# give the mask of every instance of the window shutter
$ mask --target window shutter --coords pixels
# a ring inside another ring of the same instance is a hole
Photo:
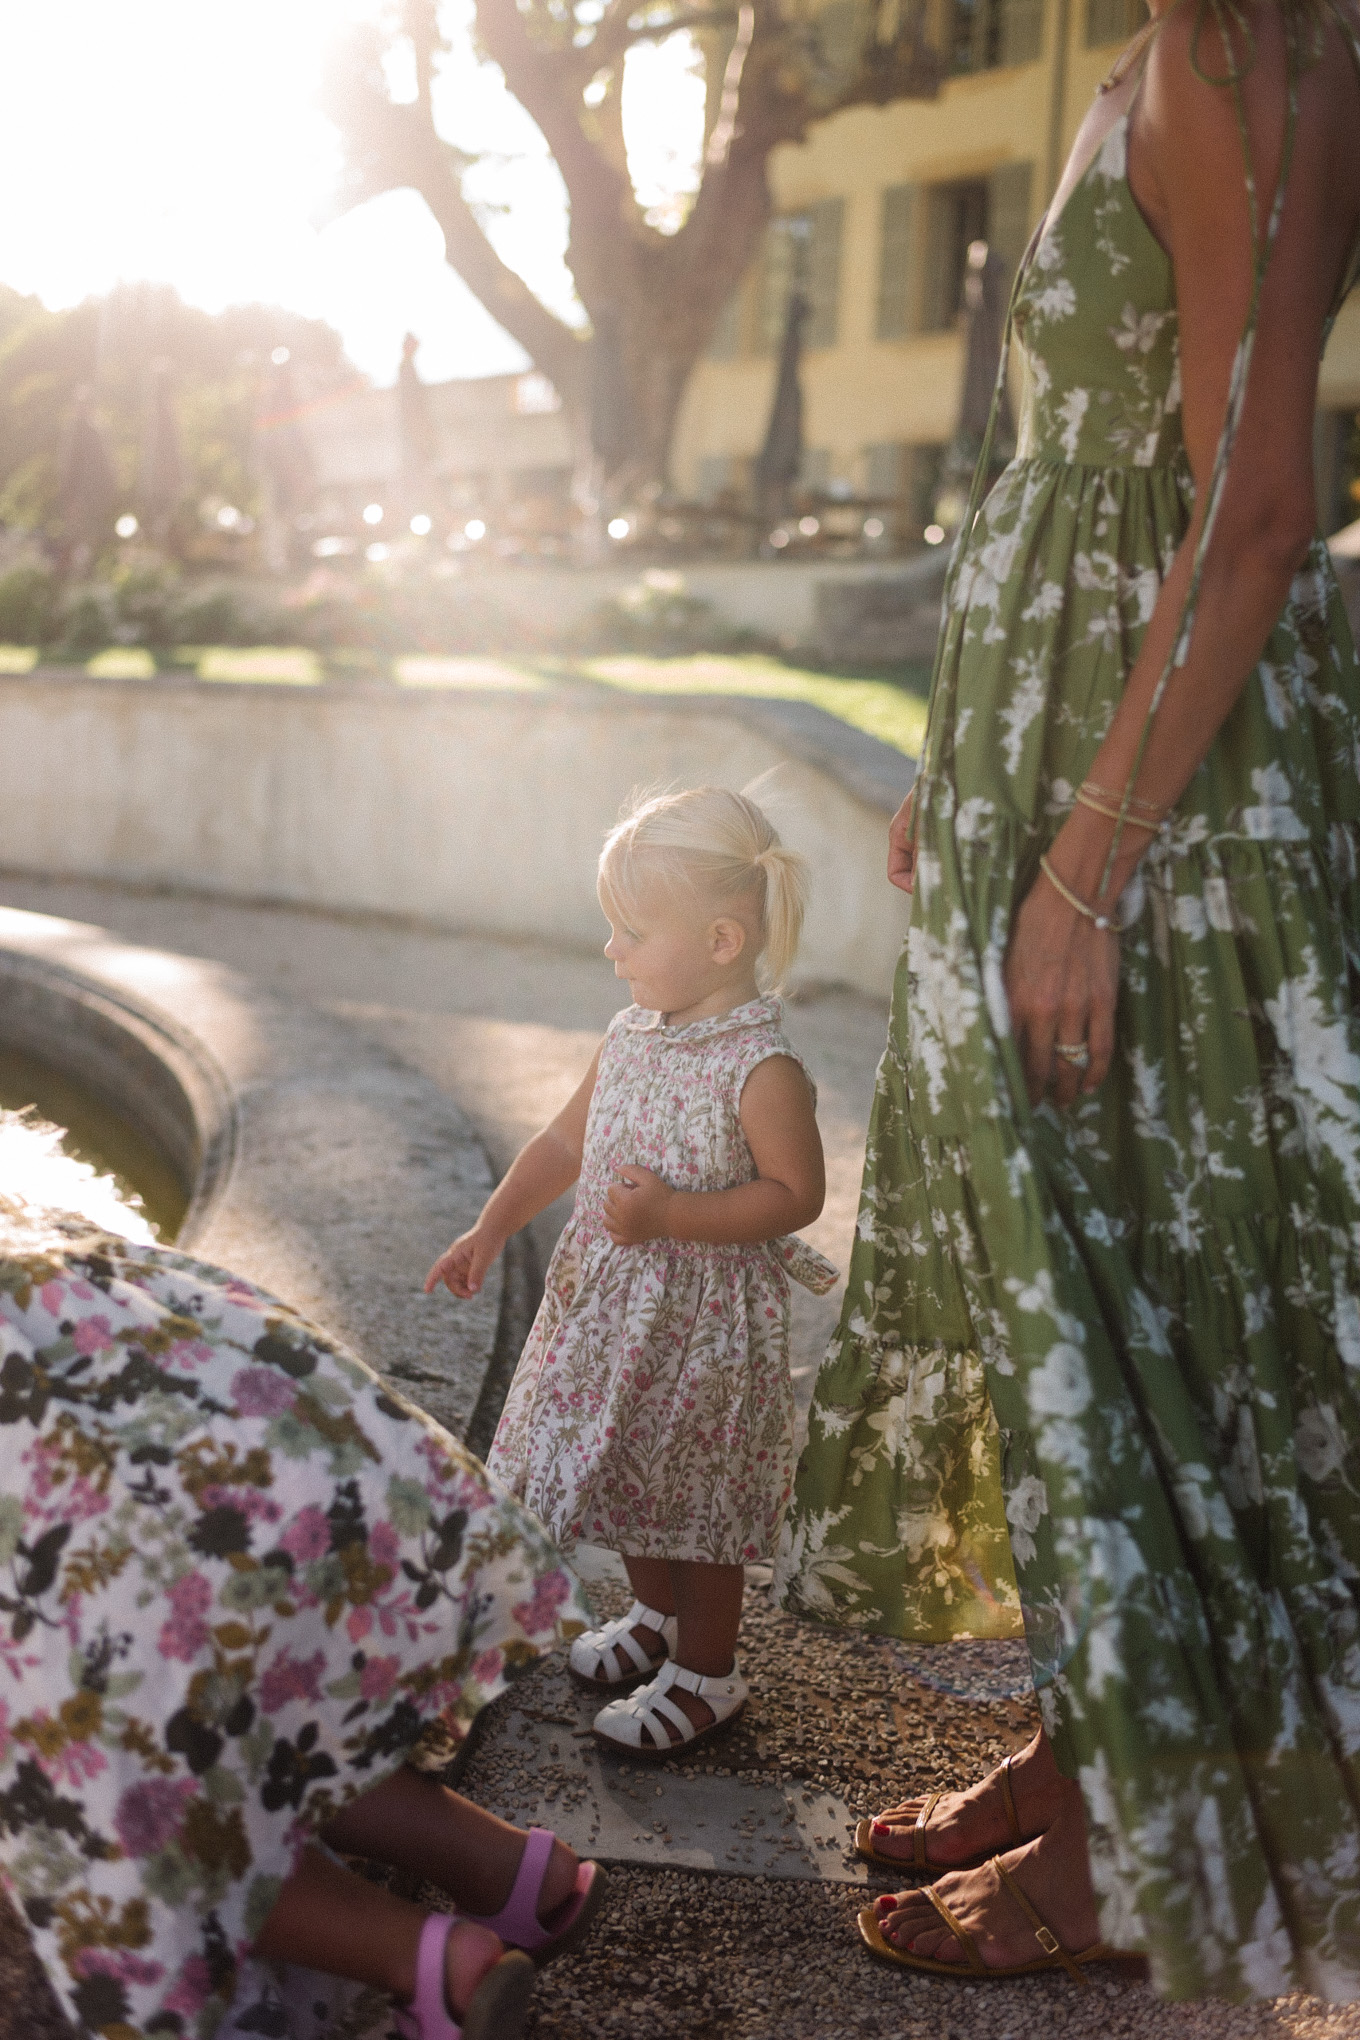
[[[1042,54],[1044,0],[1001,0],[1000,46],[999,61],[1004,67],[1036,61]]]
[[[1028,163],[1007,164],[993,172],[988,180],[988,242],[1005,260],[1009,276],[1013,278],[1027,245],[1031,228],[1030,211],[1033,166]]]
[[[879,280],[876,329],[878,339],[889,340],[904,338],[912,329],[912,305],[911,300],[913,240],[917,188],[908,184],[886,188],[882,193]]]
[[[929,189],[926,219],[926,252],[921,327],[928,332],[949,330],[959,309],[954,298],[955,271],[956,207],[954,189],[950,186],[937,186]]]
[[[757,352],[777,353],[782,341],[788,302],[795,271],[797,240],[792,221],[787,218],[777,218],[770,222],[765,235],[759,275],[756,338]]]
[[[810,235],[808,240],[805,291],[811,307],[811,314],[805,329],[805,343],[810,349],[834,346],[837,336],[841,246],[844,200],[837,197],[820,201],[810,209]]]

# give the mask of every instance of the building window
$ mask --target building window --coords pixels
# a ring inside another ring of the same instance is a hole
[[[926,226],[919,329],[928,332],[951,331],[959,312],[969,244],[982,239],[999,252],[1013,275],[1028,240],[1032,166],[1026,163],[1002,165],[988,177],[926,187]]]
[[[1043,24],[1043,0],[951,0],[949,61],[952,73],[961,74],[1037,61],[1042,52]],[[1090,0],[1090,4],[1100,4],[1100,0]]]
[[[1087,0],[1086,41],[1088,47],[1096,47],[1129,41],[1148,17],[1142,0]]]
[[[767,232],[760,276],[756,344],[757,352],[776,352],[782,342],[789,298],[795,287],[800,288],[812,308],[802,336],[807,349],[833,346],[837,336],[841,237],[844,200],[831,197],[803,211],[775,219]]]

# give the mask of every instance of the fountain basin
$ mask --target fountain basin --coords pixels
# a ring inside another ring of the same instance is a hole
[[[424,1273],[439,1252],[473,1223],[495,1179],[489,1159],[462,1112],[436,1085],[332,1016],[281,996],[220,965],[135,947],[94,926],[0,908],[0,1049],[36,1057],[138,1131],[181,1187],[186,1205],[175,1245],[241,1274],[321,1324],[458,1436],[484,1440],[504,1383],[504,1356],[521,1342],[532,1297],[512,1261],[494,1266],[479,1296],[466,1305],[421,1293]]]

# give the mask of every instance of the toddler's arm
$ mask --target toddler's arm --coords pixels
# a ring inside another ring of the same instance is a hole
[[[754,1181],[717,1192],[677,1192],[654,1173],[632,1165],[624,1165],[606,1200],[606,1226],[615,1244],[633,1244],[659,1237],[713,1243],[749,1243],[780,1237],[814,1220],[822,1210],[825,1194],[824,1161],[811,1090],[800,1065],[781,1054],[758,1064],[747,1080],[740,1101],[740,1120],[759,1173]]]
[[[580,1172],[587,1119],[598,1071],[600,1052],[598,1048],[588,1071],[570,1100],[552,1122],[525,1145],[487,1202],[475,1226],[453,1243],[431,1268],[423,1286],[427,1295],[442,1281],[455,1297],[466,1299],[478,1293],[487,1270],[508,1238],[527,1224],[576,1181]]]

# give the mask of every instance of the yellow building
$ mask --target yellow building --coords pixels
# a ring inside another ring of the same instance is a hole
[[[815,492],[896,500],[905,535],[917,536],[930,513],[941,453],[956,427],[963,362],[957,317],[968,243],[985,238],[1015,266],[1054,188],[1084,112],[1119,49],[1144,16],[1140,0],[932,0],[934,39],[949,52],[952,72],[937,99],[847,110],[815,128],[804,145],[781,147],[770,165],[776,212],[763,249],[690,383],[674,443],[674,478],[683,495],[704,500],[745,491],[770,411],[776,353],[795,263],[811,306],[803,368],[807,488]],[[1323,367],[1317,450],[1320,511],[1328,531],[1358,514],[1346,497],[1360,398],[1360,295],[1357,291],[1344,308]],[[855,0],[834,0],[821,14],[827,45],[854,33]]]

